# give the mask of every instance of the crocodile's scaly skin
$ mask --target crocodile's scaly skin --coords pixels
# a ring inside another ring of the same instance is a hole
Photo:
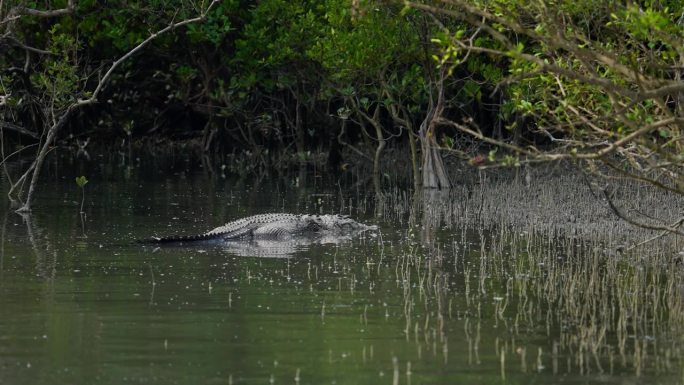
[[[148,241],[154,243],[162,243],[202,241],[208,241],[212,240],[227,241],[243,239],[286,239],[301,236],[306,237],[324,235],[341,235],[376,229],[376,226],[368,226],[357,222],[344,215],[319,215],[276,213],[255,215],[230,222],[203,234],[186,236],[176,236],[160,238],[154,238]]]

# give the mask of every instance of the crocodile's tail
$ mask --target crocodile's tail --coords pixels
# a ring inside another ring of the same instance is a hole
[[[160,244],[183,243],[188,243],[206,241],[217,240],[222,238],[214,234],[197,234],[195,235],[190,235],[174,236],[158,238],[159,237],[154,237],[149,239],[139,240],[135,241],[138,243],[145,244]]]

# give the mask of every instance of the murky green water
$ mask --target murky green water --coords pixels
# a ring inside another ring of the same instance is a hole
[[[683,314],[680,271],[667,263],[666,250],[651,263],[610,253],[612,243],[634,236],[620,224],[598,224],[610,234],[587,240],[563,226],[575,219],[558,216],[551,226],[542,214],[533,213],[522,223],[514,202],[468,186],[449,196],[423,196],[416,199],[398,188],[378,200],[361,186],[332,185],[310,174],[305,181],[290,176],[240,180],[203,171],[184,172],[177,159],[173,167],[132,162],[133,166],[79,161],[49,172],[33,215],[25,217],[3,210],[0,264],[0,384],[506,384],[658,384],[682,383]],[[380,233],[336,244],[281,244],[151,248],[132,243],[136,238],[203,231],[243,215],[270,212],[343,212],[381,227]],[[86,218],[79,217],[80,193],[72,178],[83,173],[91,180],[85,187]],[[531,204],[551,199],[541,189]],[[496,216],[511,216],[508,225]],[[488,206],[488,198],[502,204]]]

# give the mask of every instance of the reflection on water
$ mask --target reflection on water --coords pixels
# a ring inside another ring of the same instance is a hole
[[[352,241],[354,237],[350,235],[325,235],[313,237],[309,237],[302,235],[292,239],[242,239],[227,241],[218,240],[207,242],[197,242],[173,243],[157,245],[153,244],[144,246],[155,252],[164,249],[174,249],[190,250],[195,249],[202,253],[206,253],[208,247],[215,253],[231,256],[275,258],[289,258],[305,252],[315,245],[323,245],[352,246]],[[374,234],[365,234],[361,236],[374,237]]]
[[[582,179],[566,174],[540,178],[536,182],[480,175],[449,193],[432,192],[416,194],[396,188],[379,196],[312,185],[299,187],[282,180],[258,185],[185,173],[161,180],[147,180],[133,170],[127,177],[89,178],[86,216],[82,224],[72,176],[48,182],[35,213],[26,217],[3,211],[0,240],[0,384],[169,384],[334,383],[338,384],[509,383],[682,383],[684,320],[681,269],[672,260],[683,240],[668,236],[643,246],[639,242],[656,234],[618,222]],[[343,240],[259,241],[188,247],[145,248],[132,241],[156,233],[193,233],[245,215],[273,211],[350,214],[365,223],[380,225],[381,232]],[[645,215],[661,217],[678,213],[677,200],[628,186],[616,194],[616,202]]]

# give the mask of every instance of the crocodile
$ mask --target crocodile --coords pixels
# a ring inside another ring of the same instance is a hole
[[[142,243],[160,244],[206,242],[227,242],[245,240],[272,240],[276,241],[303,238],[311,239],[321,237],[343,237],[370,230],[376,230],[377,226],[362,224],[345,215],[333,214],[320,215],[276,213],[254,215],[233,221],[202,234],[159,237],[138,241]]]

